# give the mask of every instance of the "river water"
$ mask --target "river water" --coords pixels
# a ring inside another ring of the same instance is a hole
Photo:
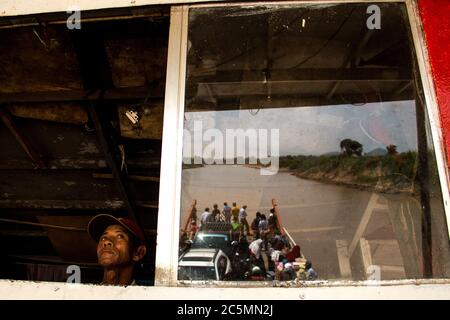
[[[282,172],[269,176],[260,175],[260,170],[241,165],[212,165],[196,168],[183,170],[182,181],[181,223],[184,224],[193,200],[197,200],[197,209],[200,216],[206,206],[210,208],[216,203],[223,209],[223,202],[237,202],[238,206],[247,205],[248,219],[250,224],[258,210],[268,216],[273,198],[278,202],[281,222],[298,245],[300,245],[305,256],[312,261],[313,267],[322,279],[343,279],[337,251],[337,240],[351,244],[365,212],[367,222],[356,237],[357,245],[352,261],[353,279],[358,278],[358,270],[364,266],[355,257],[359,254],[360,238],[371,239],[371,262],[385,265],[385,276],[392,278],[404,278],[404,265],[392,224],[387,201],[383,195],[376,195],[376,207],[368,205],[373,193],[351,188],[302,179],[287,172]],[[401,201],[405,196],[390,196],[391,201]],[[359,276],[364,272],[359,270]],[[415,217],[412,221],[418,221]]]

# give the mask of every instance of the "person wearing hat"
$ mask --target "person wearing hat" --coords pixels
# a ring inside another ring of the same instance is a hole
[[[146,253],[145,236],[140,227],[132,220],[125,218],[117,218],[111,215],[105,214],[101,214],[92,218],[88,225],[88,232],[91,238],[97,242],[97,252],[98,262],[103,268],[104,272],[101,284],[106,285],[121,285],[126,286],[135,284],[134,275],[134,268],[137,263],[142,260]]]

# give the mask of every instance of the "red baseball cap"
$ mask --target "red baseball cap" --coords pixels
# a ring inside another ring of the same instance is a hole
[[[144,233],[141,229],[136,222],[130,219],[121,217],[117,218],[111,215],[107,214],[100,214],[95,216],[89,221],[87,229],[88,233],[92,239],[98,242],[105,229],[111,225],[120,225],[128,231],[141,243],[138,244],[145,244],[145,237]]]

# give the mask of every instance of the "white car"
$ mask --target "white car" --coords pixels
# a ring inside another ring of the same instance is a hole
[[[179,258],[178,269],[178,280],[223,280],[226,275],[232,271],[230,259],[221,249],[213,249],[203,248],[201,249],[192,249],[185,253]]]

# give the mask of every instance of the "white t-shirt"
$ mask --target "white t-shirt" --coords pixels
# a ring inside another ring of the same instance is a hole
[[[247,216],[247,214],[244,208],[241,208],[239,212],[239,218],[240,220],[246,218]]]
[[[201,219],[201,221],[204,225],[207,221],[208,222],[209,217],[211,213],[207,211],[206,210],[203,214],[202,212]]]

